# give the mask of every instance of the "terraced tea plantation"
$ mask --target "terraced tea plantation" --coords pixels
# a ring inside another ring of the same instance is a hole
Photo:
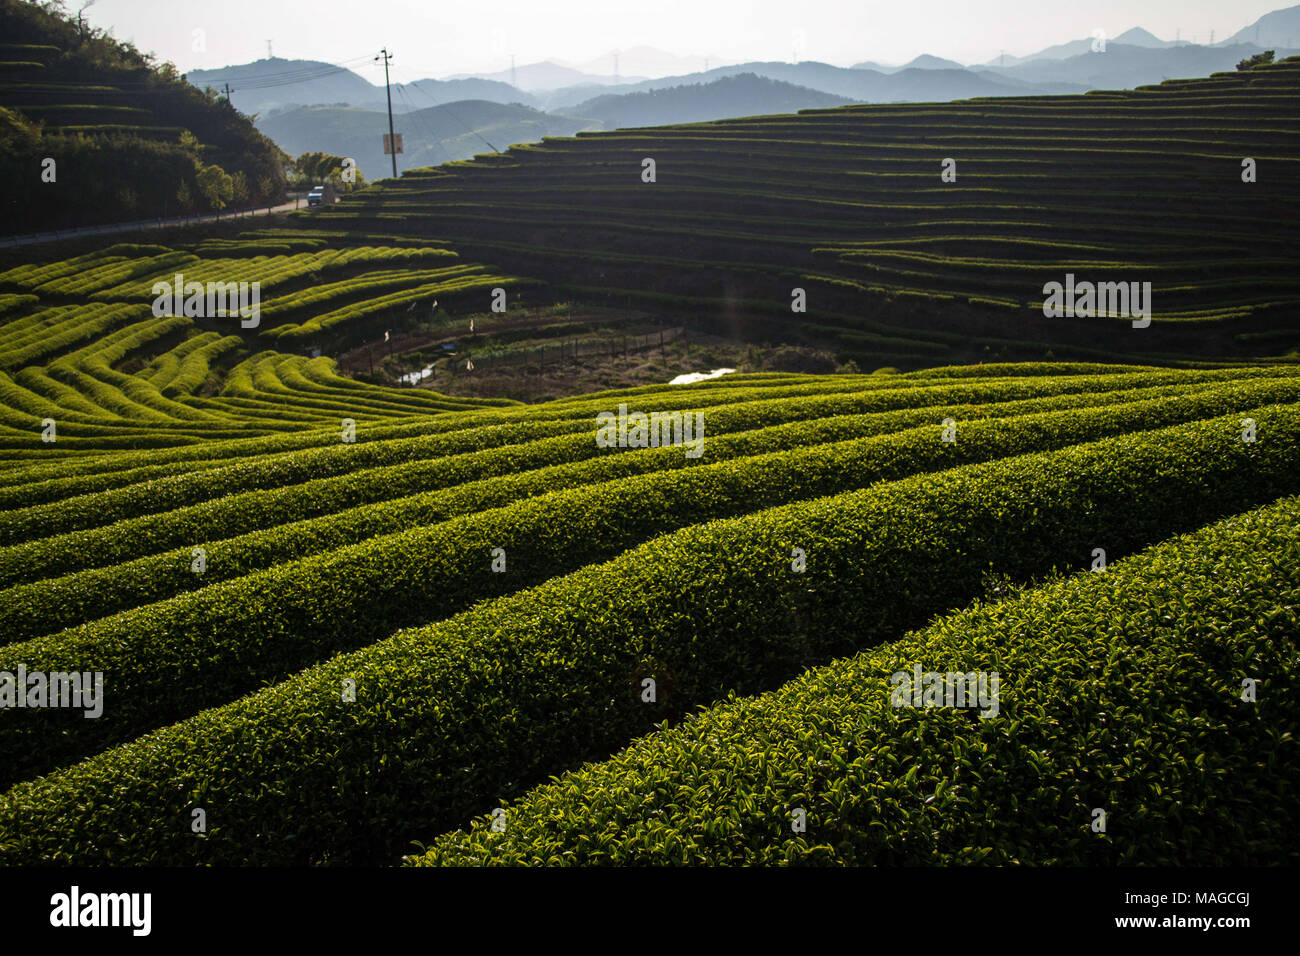
[[[1297,858],[1300,580],[1300,369],[1286,365],[1202,370],[1063,364],[940,368],[901,375],[742,375],[686,386],[651,386],[532,405],[457,402],[427,391],[366,386],[338,375],[330,359],[248,351],[242,336],[199,329],[191,318],[144,318],[127,292],[181,253],[140,249],[120,263],[110,252],[66,268],[7,272],[0,337],[0,864],[250,865],[704,863],[1277,863]],[[898,697],[898,676],[958,673],[970,699]],[[328,253],[295,251],[277,275],[291,276]],[[416,248],[406,269],[447,267],[433,251]],[[397,256],[391,251],[357,256],[377,271]],[[286,297],[329,289],[325,279]]]
[[[186,395],[207,384],[210,363],[240,352],[245,331],[252,343],[288,349],[312,349],[380,336],[396,322],[429,315],[431,307],[487,310],[493,290],[513,293],[531,283],[502,276],[480,265],[461,262],[454,251],[425,245],[325,247],[325,239],[260,234],[245,240],[210,239],[177,247],[122,243],[69,259],[24,264],[0,272],[0,316],[11,317],[0,330],[0,369],[36,366],[57,355],[59,364],[74,366],[112,341],[131,343],[103,357],[109,364],[127,359],[127,352],[155,339],[175,344],[168,352],[145,351],[153,364],[145,378],[169,396]],[[323,366],[289,360],[287,355],[258,355],[234,371],[224,384],[225,396],[256,399],[259,390],[282,391],[286,375],[300,387],[302,376],[328,383],[332,375]],[[156,409],[150,417],[175,411],[145,400]],[[85,355],[66,352],[74,344],[87,346]],[[418,407],[427,407],[427,395],[410,400]]]
[[[716,331],[795,334],[875,364],[914,368],[992,355],[1106,361],[1126,356],[1157,360],[1279,357],[1300,348],[1295,258],[1300,204],[1300,57],[1250,71],[1090,95],[975,99],[950,103],[869,105],[662,128],[579,134],[388,179],[313,218],[310,229],[355,237],[386,234],[438,237],[468,259],[546,281],[577,300],[699,313],[697,322]],[[1080,281],[1150,283],[1150,327],[1138,329],[1117,309],[1093,317],[1043,317],[1044,284],[1065,281],[1068,273]],[[791,313],[795,288],[805,291],[807,313]]]
[[[859,107],[555,140],[404,175],[256,231],[201,225],[133,243],[15,248],[0,267],[0,866],[1165,864],[1287,864],[1300,860],[1300,322],[1296,259],[1300,58],[1264,68],[1118,93]],[[94,124],[113,149],[192,166],[213,140],[242,162],[233,110],[198,91],[212,136],[171,141],[166,108],[129,106],[131,71],[95,90],[70,19],[56,24],[62,47],[25,32],[0,50],[0,102],[48,121],[50,131],[11,122],[33,154]],[[588,331],[607,370],[621,360],[645,378],[577,378],[619,387],[534,404],[387,386],[383,364],[475,371],[452,338],[483,333],[501,376],[533,374],[521,357],[564,336],[573,365]],[[693,362],[713,347],[822,361],[837,374],[731,373],[695,384],[623,387],[669,369],[665,327]],[[1148,326],[1120,313],[1055,319],[1043,313],[1046,282],[1150,283]],[[627,348],[658,324],[658,357]],[[493,321],[522,302],[540,313]]]

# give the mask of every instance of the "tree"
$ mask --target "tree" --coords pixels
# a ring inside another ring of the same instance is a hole
[[[362,188],[366,181],[364,175],[359,167],[353,167],[353,179],[350,183],[343,180],[343,173],[341,165],[329,174],[329,181],[338,187],[341,191],[348,192],[353,190]]]
[[[323,184],[327,182],[342,186],[342,167],[345,158],[320,152],[308,152],[299,156],[294,164],[303,181],[312,184]],[[356,186],[364,181],[358,169]]]
[[[210,208],[219,210],[225,207],[233,197],[234,186],[232,178],[220,167],[214,164],[205,166],[199,171],[196,181],[200,192]]]
[[[247,204],[250,192],[246,175],[243,171],[237,171],[231,176],[232,188],[232,199],[235,205],[241,207]]]
[[[34,149],[40,139],[40,129],[21,115],[4,107],[0,107],[0,144],[6,148],[2,152],[16,151],[20,149]]]
[[[1255,55],[1240,61],[1235,68],[1239,71],[1247,71],[1262,66],[1272,64],[1274,60],[1274,51],[1270,50]]]
[[[303,182],[314,182],[316,170],[321,156],[321,152],[306,152],[297,157],[294,163],[295,170]]]

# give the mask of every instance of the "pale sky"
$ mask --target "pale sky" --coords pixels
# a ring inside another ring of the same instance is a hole
[[[1181,39],[1207,43],[1212,29],[1220,41],[1267,13],[1289,5],[1288,0],[1129,0],[1120,3],[1089,0],[697,0],[273,0],[95,0],[85,14],[89,21],[185,70],[214,68],[266,58],[269,39],[276,57],[309,59],[344,64],[372,81],[383,80],[371,57],[384,45],[394,53],[395,81],[509,69],[512,52],[518,65],[549,59],[581,62],[634,46],[651,46],[674,54],[712,57],[715,63],[790,59],[797,45],[801,58],[846,66],[868,59],[898,65],[924,52],[964,63],[985,62],[1000,54],[1025,55],[1054,44],[1089,36],[1099,27],[1112,37],[1136,25],[1170,41],[1181,28]],[[86,0],[67,0],[67,8],[74,13]]]

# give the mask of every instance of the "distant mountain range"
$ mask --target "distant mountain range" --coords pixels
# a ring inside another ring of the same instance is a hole
[[[575,64],[558,61],[546,61],[486,74],[458,74],[448,79],[461,79],[473,76],[509,83],[525,91],[550,91],[566,86],[597,86],[640,81],[649,78],[705,72],[712,66],[724,65],[723,61],[696,55],[680,56],[646,46],[639,46],[622,50],[612,50],[596,58]]]
[[[1033,54],[1024,57],[1004,56],[997,58],[983,65],[989,67],[1010,67],[1036,61],[1061,61],[1085,54],[1093,53],[1095,38],[1089,37],[1052,46]],[[1151,49],[1162,49],[1180,45],[1173,41],[1163,41],[1144,29],[1135,27],[1113,38],[1106,38],[1107,51],[1112,45],[1121,45]]]
[[[534,98],[507,83],[483,78],[460,78],[442,80],[426,79],[407,84],[400,84],[395,87],[401,91],[396,94],[401,103],[401,112],[406,112],[408,107],[423,108],[430,106],[467,100],[482,100],[503,104],[516,103],[537,107]],[[398,111],[398,103],[394,103],[394,109]],[[381,94],[383,88],[376,88]]]
[[[984,75],[964,69],[928,69],[908,67],[887,74],[873,70],[838,67],[823,63],[754,62],[716,68],[704,73],[655,79],[621,85],[607,91],[606,95],[639,93],[676,87],[703,84],[742,74],[749,74],[833,95],[857,103],[949,100],[977,96],[1023,95],[1029,92],[1046,93],[1085,92],[1085,87],[1047,82],[1030,86],[1019,80]],[[546,110],[568,112],[589,99],[590,91],[584,88],[567,88],[555,91],[542,98]]]
[[[987,63],[968,66],[927,53],[897,67],[866,61],[847,68],[816,62],[755,62],[716,65],[701,56],[682,57],[641,46],[612,52],[579,65],[546,61],[488,74],[462,75],[393,85],[393,108],[407,144],[400,168],[471,156],[487,149],[474,133],[500,147],[549,135],[568,135],[577,130],[685,123],[853,103],[946,101],[974,97],[1079,93],[1092,89],[1121,89],[1232,70],[1238,61],[1270,48],[1280,57],[1297,52],[1291,43],[1300,41],[1300,5],[1271,13],[1213,46],[1163,40],[1137,26],[1106,42],[1102,52],[1091,37],[1071,40],[1022,57],[1002,56]],[[385,90],[345,68],[317,61],[269,59],[217,70],[191,72],[187,78],[197,86],[230,87],[233,106],[258,118],[257,127],[291,153],[320,150],[357,159],[367,176],[382,176],[386,166],[377,134],[386,131]]]
[[[453,80],[460,79],[479,78],[511,83],[520,89],[529,91],[548,90],[581,85],[610,85],[641,80],[645,77],[592,74],[570,67],[548,61],[521,66],[514,70],[505,70],[489,74],[461,74],[448,77]]]
[[[747,73],[725,77],[706,83],[673,86],[640,92],[604,95],[579,104],[568,112],[585,119],[595,120],[605,129],[682,124],[768,113],[793,113],[802,109],[825,108],[850,104],[853,100]]]
[[[348,106],[366,109],[386,109],[386,94],[383,85],[376,86],[350,70],[324,62],[273,58],[211,71],[194,70],[186,77],[193,85],[222,91],[227,84],[231,89],[231,102],[239,110],[249,115],[262,115],[307,106]],[[470,100],[482,100],[503,104],[516,103],[536,107],[542,102],[536,97],[505,82],[482,77],[464,77],[443,79],[424,79],[406,84],[394,83],[394,113],[404,113],[440,104]]]
[[[398,157],[399,171],[466,158],[479,154],[506,150],[510,144],[539,141],[546,136],[571,136],[583,129],[600,128],[596,122],[544,113],[524,105],[506,105],[480,100],[469,100],[403,113],[396,125],[403,138],[403,152]],[[316,151],[353,158],[369,181],[391,175],[391,158],[382,152],[383,136],[389,131],[386,109],[317,106],[283,111],[257,121],[257,128],[293,156]]]
[[[1244,28],[1223,41],[1226,45],[1249,43],[1265,48],[1278,48],[1292,49],[1296,44],[1300,44],[1300,5],[1272,12],[1261,17],[1253,24]]]
[[[917,57],[908,63],[901,66],[894,66],[884,65],[870,61],[855,64],[851,69],[868,70],[884,73],[892,73],[899,72],[905,69],[965,69],[964,65],[955,61],[924,54]]]
[[[1032,58],[1008,67],[988,66],[981,68],[987,73],[1036,85],[1051,83],[1072,83],[1091,89],[1124,89],[1158,83],[1165,79],[1177,79],[1207,76],[1215,72],[1233,71],[1238,62],[1261,51],[1253,43],[1213,47],[1184,44],[1160,48],[1124,44],[1117,41],[1108,41],[1104,52],[1092,52],[1089,46],[1082,52],[1059,59]]]

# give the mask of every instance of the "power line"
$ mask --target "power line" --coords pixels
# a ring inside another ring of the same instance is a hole
[[[451,159],[450,155],[441,143],[440,138],[431,126],[425,122],[426,118],[419,115],[419,111],[409,97],[403,84],[397,84],[395,88],[407,111],[404,116],[406,122],[413,125],[433,149],[440,151],[446,159]]]
[[[443,141],[444,137],[440,136],[433,125],[427,122],[429,111],[436,109],[448,115],[470,134],[481,141],[495,152],[500,152],[497,148],[466,123],[459,119],[446,103],[435,102],[432,107],[418,108],[405,93],[406,89],[416,89],[432,100],[432,95],[415,84],[398,84],[393,85],[409,111],[403,115],[407,122],[416,125],[432,146],[440,152],[444,158],[442,162],[450,161],[455,158],[446,148]]]
[[[463,121],[450,109],[450,105],[446,103],[437,103],[432,107],[442,110],[470,134],[485,144],[496,153],[501,153],[498,149],[475,129]],[[431,101],[433,97],[426,92],[425,96],[430,96]]]
[[[464,129],[492,149],[495,154],[501,152],[476,130],[465,123],[450,109],[448,104],[439,102],[426,90],[419,86],[417,82],[406,85],[428,97],[434,106],[444,111]]]

